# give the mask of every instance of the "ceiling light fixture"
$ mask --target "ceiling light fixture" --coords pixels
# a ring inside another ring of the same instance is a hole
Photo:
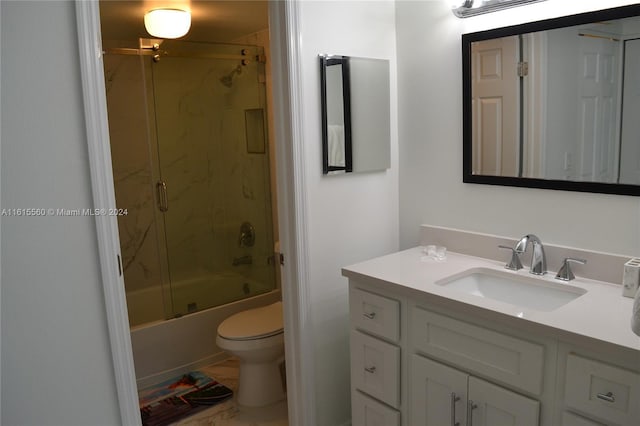
[[[452,11],[458,18],[464,18],[514,7],[546,0],[452,0]]]
[[[166,39],[172,39],[179,38],[187,34],[191,25],[191,15],[188,11],[177,9],[162,8],[151,10],[145,14],[144,19],[145,28],[149,34],[155,37]]]

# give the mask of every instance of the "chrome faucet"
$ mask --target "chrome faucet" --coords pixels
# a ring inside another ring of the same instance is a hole
[[[533,249],[531,264],[530,273],[537,275],[544,275],[547,271],[546,258],[543,245],[540,239],[536,236],[532,234],[528,234],[521,238],[515,247],[515,251],[521,254],[525,252],[530,241]]]

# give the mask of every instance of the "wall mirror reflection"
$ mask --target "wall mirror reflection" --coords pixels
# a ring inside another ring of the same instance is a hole
[[[640,60],[640,6],[634,5],[516,26],[463,35],[464,155],[464,182],[636,195],[640,194]]]
[[[378,171],[390,168],[390,87],[389,60],[340,56],[320,55],[323,167],[323,174]]]

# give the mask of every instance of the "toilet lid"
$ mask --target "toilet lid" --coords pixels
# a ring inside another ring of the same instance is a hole
[[[248,310],[232,315],[221,323],[218,328],[218,336],[232,340],[252,340],[272,336],[283,332],[283,325],[282,302],[276,302],[276,303],[263,307]]]

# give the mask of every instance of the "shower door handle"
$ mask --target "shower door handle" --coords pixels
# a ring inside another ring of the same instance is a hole
[[[165,212],[168,211],[168,204],[167,187],[165,182],[160,180],[157,184],[158,200],[158,207],[161,212]]]

